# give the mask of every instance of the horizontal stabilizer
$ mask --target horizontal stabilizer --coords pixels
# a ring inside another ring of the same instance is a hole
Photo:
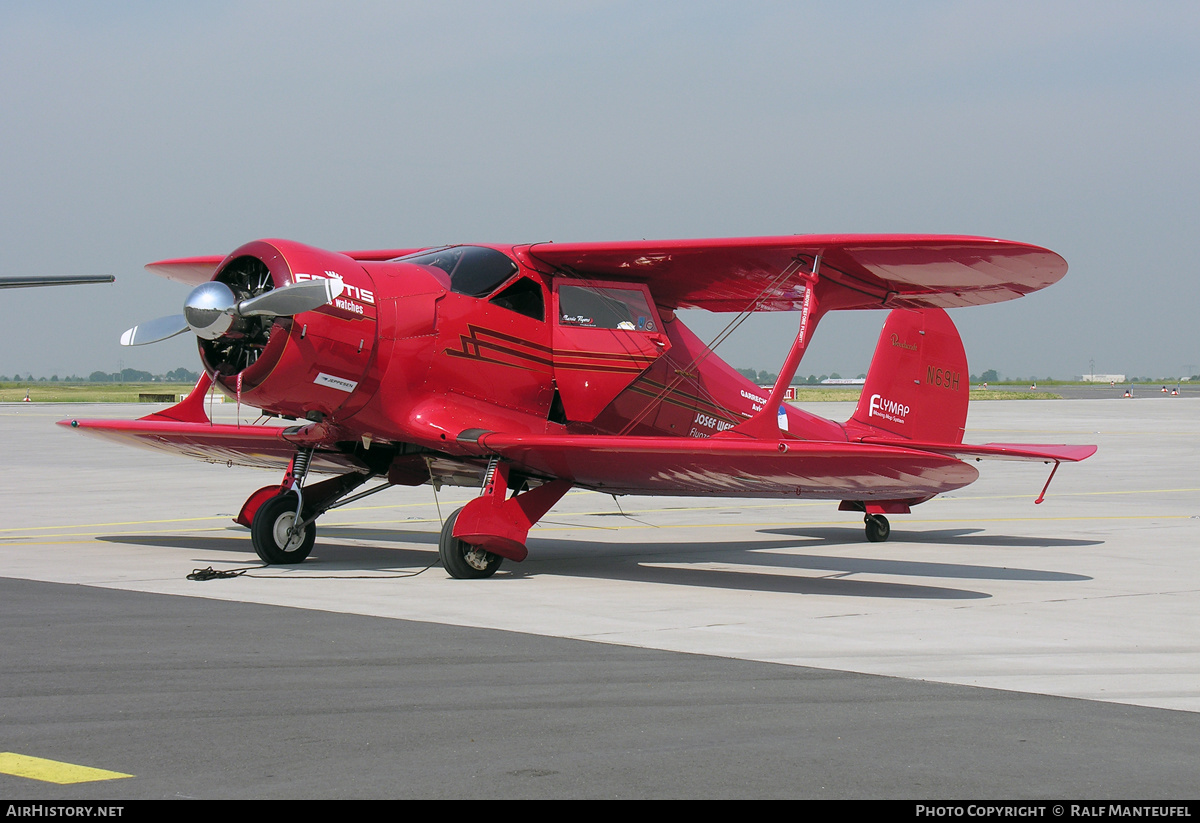
[[[994,443],[978,445],[923,442],[874,438],[865,438],[863,442],[932,452],[964,459],[987,459],[1017,461],[1058,462],[1079,462],[1092,456],[1098,450],[1095,445],[1006,444]]]

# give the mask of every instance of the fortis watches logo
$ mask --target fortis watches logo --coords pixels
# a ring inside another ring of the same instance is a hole
[[[892,422],[903,424],[907,415],[910,411],[910,407],[884,398],[879,394],[873,394],[870,399],[868,417],[879,417]]]
[[[293,273],[293,280],[297,282],[321,279],[343,279],[343,294],[348,298],[370,304],[375,304],[373,291],[360,288],[344,280],[337,272],[326,271],[322,274],[313,274],[297,272]],[[338,304],[341,309],[349,307]]]

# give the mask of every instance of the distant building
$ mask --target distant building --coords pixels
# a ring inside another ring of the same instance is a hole
[[[865,385],[865,378],[828,378],[821,381],[821,385],[836,385],[859,386]]]
[[[1091,374],[1081,376],[1081,382],[1095,382],[1122,383],[1126,381],[1126,374]]]

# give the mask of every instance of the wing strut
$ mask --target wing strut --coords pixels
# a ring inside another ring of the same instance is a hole
[[[717,348],[747,319],[760,308],[769,295],[773,294],[788,281],[803,262],[803,256],[796,256],[786,265],[772,281],[763,287],[753,301],[732,320],[687,365],[676,369],[676,376],[653,397],[644,404],[641,411],[630,419],[618,434],[626,435],[650,413],[662,400],[682,383],[685,375],[694,371],[699,364],[714,354]],[[726,408],[709,394],[708,399],[719,407]],[[814,261],[814,271],[819,268],[819,253]],[[698,384],[700,392],[708,393]],[[809,275],[801,275],[802,279]],[[730,412],[736,416],[737,412]]]
[[[798,333],[786,358],[766,403],[754,416],[724,433],[728,435],[740,434],[766,440],[779,439],[778,412],[819,320],[830,307],[824,305],[817,291],[825,291],[824,282],[819,278],[822,253],[818,252],[814,257],[811,271],[800,276],[805,286]]]
[[[1038,505],[1044,501],[1046,492],[1061,462],[1056,460],[1049,476],[1038,498],[1033,502]]]

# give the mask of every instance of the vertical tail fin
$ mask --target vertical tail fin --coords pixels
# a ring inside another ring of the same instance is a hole
[[[858,405],[847,427],[853,434],[895,436],[914,440],[961,444],[967,415],[970,381],[964,348],[956,328],[946,312],[940,309],[907,310],[898,308],[889,314],[876,347]]]

